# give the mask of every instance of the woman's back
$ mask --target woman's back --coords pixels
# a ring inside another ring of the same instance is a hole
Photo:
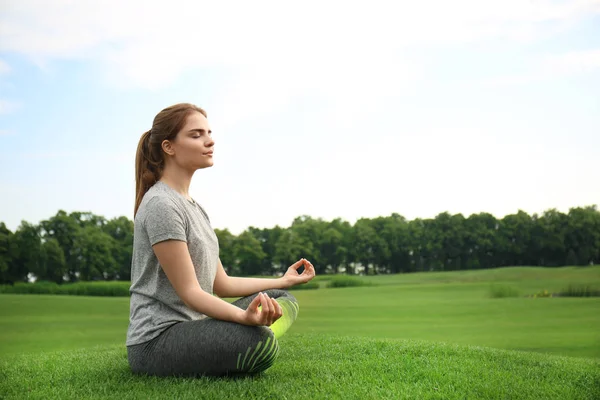
[[[198,281],[203,290],[212,294],[217,267],[219,252],[218,240],[210,224],[210,220],[200,205],[187,199],[159,180],[144,196],[134,220],[134,237],[131,276],[130,323],[127,336],[127,346],[145,342],[157,336],[173,323],[204,318],[204,315],[187,307],[175,291],[160,265],[152,247],[156,243],[170,239],[183,241],[187,243]]]

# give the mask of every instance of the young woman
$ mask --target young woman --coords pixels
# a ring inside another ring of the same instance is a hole
[[[190,197],[188,190],[195,171],[213,166],[214,143],[206,112],[200,108],[187,103],[174,105],[163,110],[155,117],[152,128],[141,136],[136,155],[136,196],[134,212],[134,237],[131,280],[130,320],[126,342],[130,367],[134,373],[163,376],[180,376],[250,374],[264,371],[272,365],[279,352],[278,338],[285,333],[296,317],[299,309],[295,298],[283,289],[311,280],[315,275],[314,266],[304,258],[290,266],[284,276],[274,279],[228,277],[219,258],[219,244],[208,216],[202,206]],[[219,297],[243,297],[231,304]],[[302,265],[305,271],[297,273]]]

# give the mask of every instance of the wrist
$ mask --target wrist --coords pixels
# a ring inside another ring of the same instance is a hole
[[[286,289],[294,285],[290,278],[285,275],[279,278],[278,279],[278,284],[279,282],[278,288],[281,289]]]
[[[235,306],[234,306],[236,309],[233,315],[233,322],[244,325],[246,324],[245,319],[245,311]]]

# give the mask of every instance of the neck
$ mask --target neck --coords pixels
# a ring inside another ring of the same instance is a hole
[[[190,199],[189,190],[193,173],[191,174],[187,171],[179,169],[176,170],[172,168],[165,168],[161,177],[159,180],[166,184],[173,189],[187,198]]]

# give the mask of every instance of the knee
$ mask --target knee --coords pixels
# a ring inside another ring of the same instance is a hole
[[[238,368],[243,371],[250,373],[259,373],[265,371],[273,365],[279,354],[279,344],[272,331],[266,327],[261,327],[257,344],[249,347]]]

